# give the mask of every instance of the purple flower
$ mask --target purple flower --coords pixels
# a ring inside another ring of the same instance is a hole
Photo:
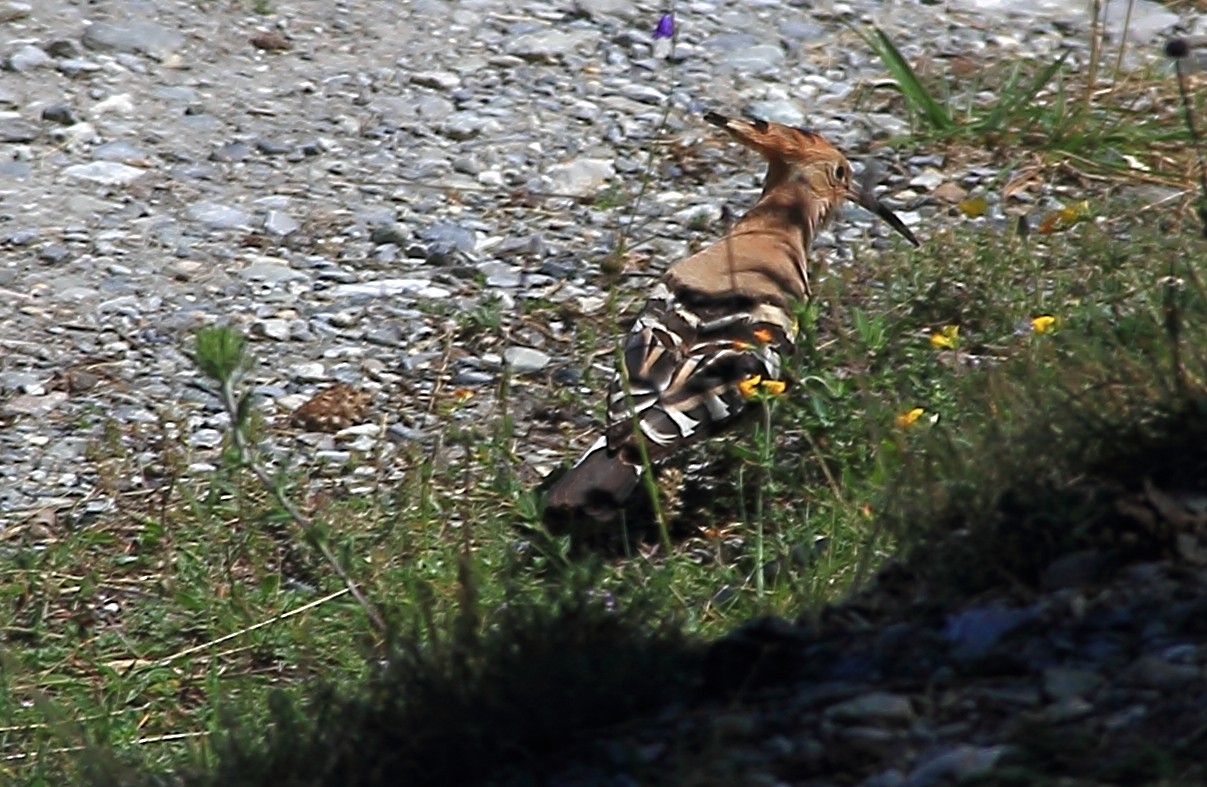
[[[653,34],[653,39],[669,39],[673,37],[674,33],[674,18],[672,13],[666,13],[661,16]]]

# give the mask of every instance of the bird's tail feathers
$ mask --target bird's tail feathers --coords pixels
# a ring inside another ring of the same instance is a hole
[[[600,438],[577,463],[558,478],[548,489],[545,496],[546,522],[552,526],[560,525],[565,526],[576,522],[605,523],[615,520],[622,512],[626,503],[632,495],[641,477],[642,467],[625,461],[621,453],[609,452],[605,438]]]

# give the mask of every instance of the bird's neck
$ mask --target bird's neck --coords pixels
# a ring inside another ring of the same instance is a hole
[[[805,192],[792,195],[791,199],[775,193],[765,196],[733,226],[731,234],[745,234],[750,233],[775,235],[790,239],[803,250],[808,247],[823,218],[823,211],[819,200]]]

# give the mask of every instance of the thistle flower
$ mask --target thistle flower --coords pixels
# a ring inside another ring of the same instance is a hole
[[[665,13],[660,18],[652,36],[655,40],[664,39],[671,39],[674,34],[674,16],[670,13]]]

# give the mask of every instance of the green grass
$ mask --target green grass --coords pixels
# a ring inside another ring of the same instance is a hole
[[[923,78],[882,29],[858,32],[888,70],[913,125],[912,146],[921,143],[932,153],[936,144],[985,147],[998,159],[1006,157],[1033,164],[1037,152],[1046,165],[1092,176],[1174,184],[1188,182],[1193,168],[1189,132],[1181,121],[1182,107],[1173,68],[1165,61],[1138,72],[1122,72],[1119,57],[1103,59],[1104,38],[1095,36],[1090,67],[1076,70],[1067,64],[1069,50],[1049,61],[1017,60],[1008,65],[1001,63],[983,64],[966,77]],[[1198,95],[1195,110],[1200,117],[1207,106]]]
[[[1091,461],[1123,478],[1130,469],[1104,446],[1140,446],[1181,384],[1202,387],[1201,347],[1207,303],[1186,266],[1191,235],[1133,228],[1122,242],[1090,222],[1029,243],[981,232],[945,231],[920,251],[861,255],[852,265],[834,269],[802,318],[810,341],[795,371],[798,388],[773,403],[770,424],[699,449],[698,458],[717,457],[704,475],[686,481],[707,503],[688,508],[667,480],[667,510],[675,535],[671,552],[634,536],[618,556],[572,558],[568,541],[543,535],[531,491],[518,466],[514,417],[503,407],[492,421],[463,423],[450,405],[442,458],[414,451],[407,483],[369,496],[310,498],[303,530],[230,451],[221,470],[202,482],[164,479],[158,494],[124,496],[119,510],[97,521],[61,522],[53,539],[33,528],[5,540],[6,568],[0,576],[4,636],[1,776],[14,783],[57,784],[79,775],[74,746],[100,745],[154,770],[208,762],[215,745],[206,738],[229,717],[258,729],[276,694],[275,728],[317,684],[331,688],[322,713],[350,713],[337,697],[360,696],[377,672],[373,665],[409,642],[410,663],[473,685],[511,638],[536,637],[555,650],[572,647],[551,635],[588,637],[594,626],[619,626],[640,653],[646,647],[685,659],[691,648],[657,643],[719,634],[758,614],[805,615],[840,597],[891,553],[928,548],[978,516],[1002,522],[1000,490],[1017,477],[1037,479],[1017,489],[1021,507],[1049,511],[1018,530],[1039,537],[1083,512],[1085,499],[1053,496],[1045,483]],[[996,525],[976,532],[1001,558],[972,573],[935,568],[937,583],[972,590],[1012,577],[1031,582],[1045,558],[1081,542],[1047,538],[1048,550],[1004,549]],[[380,632],[339,578],[337,562],[389,625]],[[608,332],[600,325],[578,333],[597,347],[576,347],[571,358],[608,346]],[[515,746],[541,748],[542,733],[499,720],[518,735]],[[127,461],[111,434],[95,451],[119,465]],[[608,686],[632,683],[633,671],[618,664],[615,674],[591,678]],[[935,347],[930,337],[958,324],[957,347]],[[295,472],[280,489],[288,499],[313,480]],[[1098,421],[1076,426],[1052,413],[1095,412]],[[1030,321],[1039,314],[1057,317],[1057,329],[1035,334]],[[917,406],[926,414],[905,428],[897,417]],[[1181,378],[1174,371],[1172,347],[1186,347]],[[1177,343],[1168,330],[1171,305],[1180,319]],[[582,610],[591,598],[617,613]],[[1172,292],[1162,281],[1171,271],[1183,284]],[[600,711],[610,720],[632,710],[626,706]]]

